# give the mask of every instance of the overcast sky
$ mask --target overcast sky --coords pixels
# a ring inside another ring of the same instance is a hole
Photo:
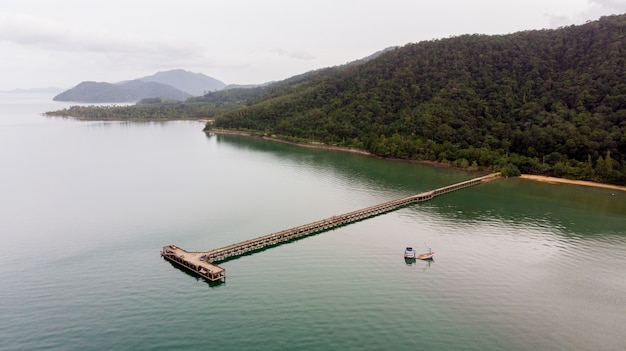
[[[358,1],[338,0],[183,0],[171,1],[149,0],[56,0],[1,0],[0,13],[0,89],[55,87],[68,89],[83,81],[115,82],[150,75],[160,71],[180,68],[205,74],[229,84],[255,84],[283,79],[315,69],[343,64],[369,55],[387,47],[464,34],[506,34],[524,30],[551,28],[583,23],[606,15],[626,13],[626,0],[362,0]]]

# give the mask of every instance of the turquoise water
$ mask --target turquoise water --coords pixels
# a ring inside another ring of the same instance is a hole
[[[318,235],[223,263],[228,275],[225,284],[211,285],[172,266],[158,255],[161,246],[172,243],[189,250],[212,249],[471,178],[473,174],[336,152],[307,149],[259,140],[202,133],[202,124],[191,122],[153,123],[89,122],[42,117],[41,112],[66,106],[43,95],[4,95],[0,97],[0,162],[3,166],[0,187],[0,236],[6,249],[1,258],[0,350],[190,349],[247,350],[395,350],[399,349],[476,350],[626,350],[626,193],[576,186],[545,184],[519,179],[503,179],[463,190]],[[406,245],[437,251],[433,262],[406,262],[401,256]]]

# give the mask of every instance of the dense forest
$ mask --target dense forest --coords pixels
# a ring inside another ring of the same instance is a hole
[[[626,184],[626,15],[605,17],[587,24],[550,30],[529,31],[497,36],[467,35],[406,45],[383,53],[372,60],[310,72],[260,88],[221,91],[190,99],[182,104],[153,104],[123,108],[120,113],[130,115],[135,108],[148,117],[148,111],[167,110],[174,116],[212,117],[215,121],[206,128],[247,130],[293,141],[314,141],[332,145],[364,149],[383,157],[446,162],[463,168],[500,170],[507,174],[530,173],[622,184]],[[165,117],[153,111],[152,116]]]

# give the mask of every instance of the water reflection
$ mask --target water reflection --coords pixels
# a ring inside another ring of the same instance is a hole
[[[424,264],[423,267],[423,271],[426,271],[426,269],[430,268],[432,263],[433,265],[434,263],[434,259],[432,258],[428,258],[430,259],[423,260]]]
[[[422,260],[413,258],[404,258],[406,266],[414,266],[422,268],[422,271],[425,271],[431,267],[431,264],[434,264],[434,259],[432,258]]]
[[[221,286],[226,285],[226,282],[222,280],[216,281],[211,281],[202,277],[199,276],[180,266],[175,264],[170,261],[164,260],[167,261],[174,268],[179,271],[185,274],[186,276],[194,278],[196,282],[200,282],[208,284],[209,287],[213,288]]]
[[[482,223],[503,222],[511,225],[529,227],[567,237],[616,235],[626,238],[626,198],[626,194],[612,195],[610,190],[600,189],[583,189],[573,186],[556,186],[549,184],[527,182],[521,183],[514,179],[503,179],[451,193],[412,208],[416,211],[425,211],[433,215],[460,225],[478,225]]]
[[[467,225],[495,222],[503,222],[519,225],[543,228],[550,232],[566,236],[626,236],[626,193],[606,189],[586,188],[577,186],[549,184],[514,178],[508,178],[455,192],[409,207],[413,211],[430,213],[439,217],[443,216],[442,220]],[[471,178],[477,175],[455,170],[437,169],[419,164],[378,159],[362,155],[311,149],[259,139],[228,135],[209,135],[208,138],[241,150],[260,151],[275,156],[282,163],[288,163],[317,173],[316,177],[331,177],[340,187],[350,183],[351,192],[360,191],[387,200],[411,195]]]
[[[387,196],[398,197],[408,196],[439,187],[470,179],[477,175],[453,169],[438,169],[416,163],[386,160],[363,155],[344,152],[330,152],[326,150],[313,149],[255,138],[251,138],[232,135],[207,134],[207,138],[214,139],[219,143],[223,143],[241,150],[268,153],[277,157],[281,163],[287,162],[307,168],[307,172],[312,168],[322,173],[326,173],[335,177],[340,177],[356,187],[360,184],[364,184],[369,190],[376,189],[387,192]]]

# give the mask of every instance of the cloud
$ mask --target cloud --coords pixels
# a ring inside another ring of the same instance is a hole
[[[617,11],[619,12],[614,14],[616,14],[620,13],[626,10],[626,1],[622,0],[591,0],[590,3],[593,4],[597,5],[604,9]]]
[[[275,48],[270,51],[270,52],[277,55],[286,57],[299,60],[312,60],[316,57],[307,52],[302,50],[289,51],[279,48]]]
[[[617,15],[626,12],[626,1],[622,0],[589,0],[590,6],[588,11],[583,15],[588,19],[593,19],[597,18],[605,14],[613,14]]]
[[[588,21],[596,20],[603,16],[612,14],[617,15],[622,14],[626,12],[626,0],[588,0],[583,5],[583,9],[569,15],[561,15],[547,14],[551,27],[557,27],[575,24],[582,24]]]
[[[202,55],[203,48],[195,44],[176,41],[165,41],[145,40],[127,33],[121,36],[117,33],[113,33],[103,29],[98,30],[83,28],[70,24],[19,13],[0,13],[0,41],[9,42],[15,45],[33,47],[60,52],[79,53],[94,53],[111,55],[124,54],[145,55],[167,57],[195,56]]]

